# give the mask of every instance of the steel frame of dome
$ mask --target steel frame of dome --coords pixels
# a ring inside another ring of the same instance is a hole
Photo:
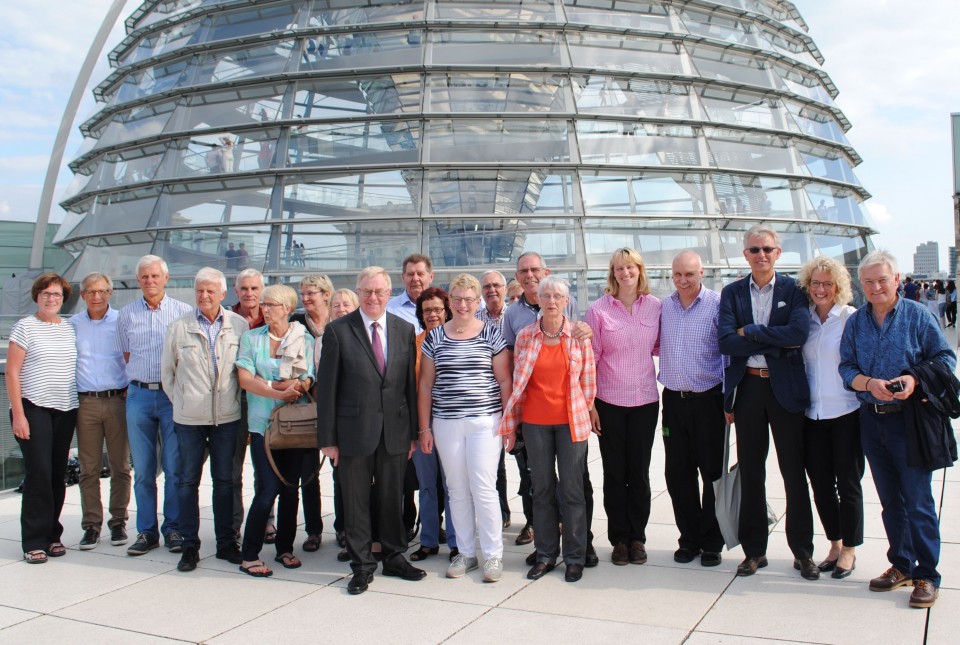
[[[582,303],[595,299],[604,283],[611,250],[630,245],[644,256],[655,292],[670,292],[670,262],[679,250],[694,248],[703,256],[707,284],[716,287],[746,270],[741,233],[759,221],[782,232],[784,252],[779,266],[789,272],[820,253],[854,267],[870,247],[871,229],[861,204],[869,196],[852,171],[861,160],[844,135],[851,125],[833,102],[838,91],[821,67],[823,59],[793,3],[777,0],[146,0],[126,21],[127,37],[108,55],[114,71],[96,87],[97,109],[81,126],[85,142],[70,166],[76,176],[60,205],[68,212],[56,240],[78,256],[67,276],[76,281],[92,270],[105,271],[118,281],[118,303],[133,297],[135,260],[148,252],[163,256],[182,288],[202,265],[234,272],[240,265],[224,256],[230,242],[246,244],[250,263],[273,280],[296,280],[307,272],[325,272],[339,285],[350,286],[359,267],[377,263],[395,272],[407,253],[430,254],[440,284],[459,272],[499,269],[509,276],[521,251],[538,250],[554,272],[570,279]]]

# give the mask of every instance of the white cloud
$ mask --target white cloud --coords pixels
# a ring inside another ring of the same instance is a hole
[[[875,201],[871,200],[866,204],[868,212],[874,223],[876,225],[884,224],[893,220],[893,215],[886,206]]]
[[[0,217],[6,217],[10,215],[12,211],[12,209],[9,203],[3,200],[0,204]]]

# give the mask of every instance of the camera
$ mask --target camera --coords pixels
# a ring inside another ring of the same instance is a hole
[[[902,392],[906,389],[902,381],[892,381],[885,386],[887,390],[893,393],[897,393]]]

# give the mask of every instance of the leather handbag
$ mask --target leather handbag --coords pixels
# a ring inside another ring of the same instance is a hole
[[[273,458],[272,451],[286,449],[310,449],[317,450],[317,409],[315,400],[309,391],[306,395],[308,402],[300,403],[284,404],[273,409],[264,436],[264,446],[268,460],[273,470],[284,485],[289,486],[296,486],[287,481],[280,472]]]
[[[738,463],[729,468],[730,436],[731,425],[727,424],[725,430],[724,452],[723,459],[723,470],[720,478],[713,482],[716,503],[715,508],[718,524],[728,550],[736,547],[739,543],[738,533],[741,496],[741,486],[739,476]]]

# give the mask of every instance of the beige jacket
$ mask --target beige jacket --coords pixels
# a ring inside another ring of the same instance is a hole
[[[249,329],[243,317],[223,308],[223,323],[215,342],[215,350],[218,368],[216,378],[206,336],[197,319],[197,309],[193,308],[190,312],[169,325],[165,335],[161,366],[161,378],[164,390],[172,403],[174,421],[184,425],[218,425],[239,420],[241,415],[240,390],[235,362],[238,354],[241,335]]]

